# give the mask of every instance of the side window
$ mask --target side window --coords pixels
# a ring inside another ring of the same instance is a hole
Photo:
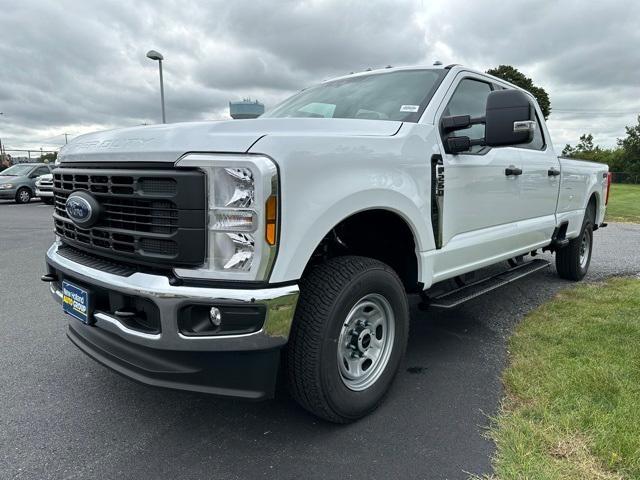
[[[50,173],[50,171],[48,167],[38,167],[34,172],[34,174],[38,176],[48,174]]]
[[[443,116],[468,115],[475,117],[484,116],[486,108],[486,101],[491,89],[490,84],[478,80],[466,78],[462,80],[458,85],[448,104],[443,113]],[[478,138],[484,138],[484,125],[473,125],[470,128],[452,133],[455,135],[464,135],[473,139]],[[485,147],[475,146],[471,148],[470,153],[476,153]]]
[[[540,120],[536,113],[536,126],[533,139],[529,144],[518,145],[518,147],[527,149],[536,150],[540,150],[544,149],[545,144],[544,137]]]

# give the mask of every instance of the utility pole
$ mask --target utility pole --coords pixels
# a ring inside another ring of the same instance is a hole
[[[69,134],[67,133],[62,134],[65,136],[65,144],[68,144],[68,138],[67,138]]]

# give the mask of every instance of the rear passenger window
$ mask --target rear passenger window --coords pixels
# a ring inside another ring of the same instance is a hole
[[[473,117],[479,117],[485,115],[487,97],[491,91],[490,84],[480,81],[472,79],[463,79],[458,85],[455,91],[443,113],[443,116],[470,115]],[[453,135],[462,135],[467,136],[472,139],[484,138],[485,125],[474,125],[467,129],[453,132]],[[469,152],[476,153],[486,147],[480,146],[473,146]]]

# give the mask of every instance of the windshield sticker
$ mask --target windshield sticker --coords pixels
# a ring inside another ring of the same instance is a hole
[[[418,112],[419,108],[419,105],[402,105],[400,108],[400,112]]]

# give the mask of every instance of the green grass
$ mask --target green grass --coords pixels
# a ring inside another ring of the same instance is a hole
[[[607,221],[627,222],[640,223],[640,185],[622,184],[612,184],[607,209]]]
[[[496,479],[640,479],[640,279],[614,279],[605,283],[580,286],[561,293],[552,301],[527,316],[519,326],[509,343],[510,363],[504,375],[506,395],[502,408],[490,432],[497,445],[494,467]]]

